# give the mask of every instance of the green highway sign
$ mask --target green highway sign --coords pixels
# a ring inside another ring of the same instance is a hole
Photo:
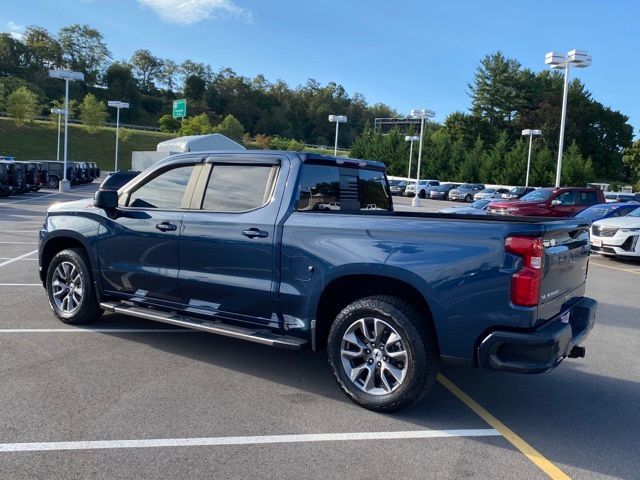
[[[186,99],[182,99],[178,100],[174,100],[173,103],[173,107],[172,116],[175,118],[183,118],[187,116],[187,104]]]

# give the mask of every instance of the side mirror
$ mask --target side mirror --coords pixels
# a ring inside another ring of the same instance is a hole
[[[555,199],[553,200],[552,200],[550,204],[552,205],[550,206],[556,206],[561,205],[561,201],[556,199]]]
[[[107,190],[99,190],[95,192],[94,199],[94,206],[101,209],[108,210],[112,210],[118,207],[118,195],[117,191]]]

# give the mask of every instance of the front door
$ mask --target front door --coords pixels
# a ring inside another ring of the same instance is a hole
[[[201,178],[203,198],[199,199],[200,204],[185,214],[180,242],[180,254],[181,262],[178,283],[180,291],[190,311],[203,314],[221,315],[242,321],[265,324],[271,321],[272,301],[274,288],[275,250],[275,226],[279,203],[275,201],[274,189],[284,173],[277,159],[272,161],[269,156],[261,162],[224,157],[207,159],[207,171]]]
[[[121,196],[121,204],[116,214],[106,220],[99,235],[98,252],[102,289],[126,298],[134,297],[143,300],[158,300],[174,303],[181,303],[182,299],[178,293],[177,279],[179,268],[179,241],[184,215],[183,202],[191,200],[184,198],[190,179],[196,177],[199,169],[193,164],[181,164],[161,171],[149,179],[145,179]]]

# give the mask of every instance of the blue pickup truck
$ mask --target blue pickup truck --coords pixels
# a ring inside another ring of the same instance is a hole
[[[589,256],[589,221],[577,218],[557,219],[395,212],[383,163],[295,152],[247,151],[196,153],[173,156],[147,169],[117,191],[98,191],[94,198],[50,206],[39,235],[39,271],[53,313],[65,323],[78,324],[96,320],[105,310],[278,347],[327,351],[329,364],[340,388],[357,404],[378,411],[394,411],[409,405],[433,387],[441,360],[482,368],[523,373],[547,372],[567,357],[584,356],[584,347],[579,346],[594,324],[597,302],[584,296]]]

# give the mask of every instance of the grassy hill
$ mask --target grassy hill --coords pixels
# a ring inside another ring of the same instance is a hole
[[[35,121],[18,128],[13,120],[0,117],[0,155],[12,155],[18,160],[29,160],[34,159],[55,160],[56,156],[57,134],[57,122]],[[112,170],[114,166],[115,144],[115,129],[107,127],[101,128],[93,135],[88,133],[85,126],[79,125],[69,125],[68,144],[68,160],[75,161],[95,161],[101,169]],[[131,168],[131,151],[150,150],[155,150],[157,143],[175,137],[174,135],[157,132],[138,131],[132,130],[126,142],[120,142],[119,149],[119,168]],[[65,136],[62,130],[61,144]],[[61,158],[63,150],[61,145]]]

